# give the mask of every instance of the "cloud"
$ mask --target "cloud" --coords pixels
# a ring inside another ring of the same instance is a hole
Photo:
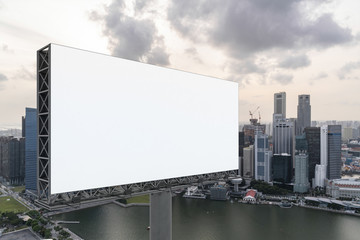
[[[309,66],[311,63],[310,59],[305,55],[299,55],[297,56],[291,56],[286,58],[279,63],[279,67],[289,69],[295,69]]]
[[[168,10],[168,18],[173,28],[183,36],[196,42],[203,41],[207,41],[213,45],[224,50],[228,56],[236,58],[243,58],[261,52],[273,49],[292,49],[325,48],[349,42],[353,39],[350,29],[342,27],[336,23],[331,14],[323,14],[314,20],[310,20],[308,15],[303,9],[303,5],[310,0],[244,0],[240,1],[236,0],[223,1],[209,0],[185,1],[172,1]],[[313,10],[314,12],[323,5],[323,1],[314,1],[315,6]],[[205,39],[200,38],[203,34]]]
[[[355,70],[360,69],[360,61],[356,61],[354,62],[350,62],[346,64],[342,67],[340,69],[337,74],[340,80],[349,79],[348,75],[354,71]]]
[[[318,75],[313,78],[313,80],[317,80],[327,78],[328,76],[328,74],[324,72],[320,72]]]
[[[21,68],[15,72],[14,76],[12,77],[15,79],[23,80],[36,81],[35,67],[34,65],[33,71],[28,70],[28,69],[23,66],[21,66]]]
[[[287,85],[291,83],[293,79],[293,75],[288,74],[284,74],[278,73],[272,76],[272,79],[276,82],[281,84],[282,85]]]
[[[0,74],[0,90],[3,90],[4,88],[2,84],[2,82],[4,82],[8,80],[7,76],[1,73]]]
[[[14,52],[14,50],[9,48],[8,45],[4,44],[2,44],[1,50],[6,53],[8,53],[13,54]]]
[[[4,74],[0,73],[0,82],[3,82],[8,80],[8,79]]]
[[[102,24],[103,35],[108,38],[108,47],[112,55],[133,60],[147,62],[160,65],[169,65],[169,55],[166,51],[165,45],[163,41],[163,36],[159,35],[154,20],[149,17],[137,17],[135,13],[134,17],[128,14],[128,6],[123,2],[114,0],[112,3],[104,8],[105,12],[104,14],[94,11],[90,13],[89,18],[94,21],[98,22]],[[137,1],[132,10],[135,11],[141,11],[148,3],[144,1]]]

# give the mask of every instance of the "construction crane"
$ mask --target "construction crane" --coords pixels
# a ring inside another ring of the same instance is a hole
[[[258,111],[259,117],[259,124],[261,124],[261,118],[260,111]]]
[[[249,111],[251,118],[252,120],[253,118],[253,116],[256,111],[261,107],[259,106],[253,111]]]

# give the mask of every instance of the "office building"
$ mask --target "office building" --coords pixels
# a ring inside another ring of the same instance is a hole
[[[354,138],[354,133],[353,128],[349,127],[344,127],[342,130],[342,141],[344,142],[348,142],[349,140]]]
[[[285,118],[286,118],[286,93],[284,92],[274,93],[274,114],[282,114],[282,117]]]
[[[313,188],[318,187],[324,187],[326,177],[326,173],[327,169],[326,165],[317,164],[315,167],[315,177],[312,186]]]
[[[300,154],[295,155],[295,177],[294,192],[303,193],[308,192],[310,184],[309,185],[308,174],[308,155],[305,153],[298,153]]]
[[[328,159],[327,170],[327,178],[331,180],[334,179],[340,179],[341,177],[341,169],[342,165],[341,154],[341,125],[329,125],[328,128],[328,156],[327,161]]]
[[[306,127],[305,129],[305,133],[307,145],[307,151],[309,163],[309,172],[308,177],[309,175],[309,180],[312,184],[312,179],[315,178],[315,166],[320,163],[320,128],[318,127]]]
[[[326,126],[322,126],[320,130],[320,164],[323,165],[327,166],[328,164],[328,126],[324,125]]]
[[[282,153],[284,154],[273,154],[272,162],[273,176],[273,181],[276,182],[286,183],[290,183],[292,178],[292,158],[290,154]]]
[[[281,119],[276,119],[276,120],[273,124],[273,153],[275,154],[279,154],[286,153],[292,155],[293,153],[293,121],[292,123],[289,119],[279,118]]]
[[[254,177],[254,149],[253,145],[248,146],[250,147],[245,147],[244,149],[243,166],[243,173],[245,177]]]
[[[258,180],[262,180],[268,182],[272,181],[271,180],[271,165],[272,151],[269,150],[269,146],[268,137],[266,134],[257,134],[255,137],[254,151],[255,157],[255,179]]]
[[[306,127],[310,127],[311,125],[311,110],[310,99],[310,95],[309,95],[303,94],[305,95],[299,95],[298,98],[297,114],[296,131],[296,135],[301,135]]]
[[[22,138],[19,139],[11,137],[1,137],[0,144],[0,148],[1,152],[0,155],[1,171],[1,175],[5,181],[9,182],[12,185],[20,185],[24,183],[24,143],[24,139]]]
[[[31,108],[26,108],[25,125],[25,184],[26,190],[36,191],[37,187],[37,109]]]

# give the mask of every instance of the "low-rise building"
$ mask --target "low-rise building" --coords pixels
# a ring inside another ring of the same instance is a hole
[[[327,180],[325,181],[326,185],[326,194],[329,195],[334,198],[360,198],[360,178],[356,179],[341,179]]]
[[[248,189],[244,198],[243,199],[244,201],[251,202],[255,202],[256,200],[256,198],[257,190],[253,189]]]

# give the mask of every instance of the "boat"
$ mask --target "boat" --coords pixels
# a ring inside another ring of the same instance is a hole
[[[282,202],[277,205],[280,206],[282,208],[291,208],[292,207],[292,203],[290,202]]]
[[[188,187],[184,195],[183,196],[183,197],[188,198],[202,199],[206,199],[206,195],[202,193],[199,190],[198,192],[198,187],[196,186],[192,186]]]

